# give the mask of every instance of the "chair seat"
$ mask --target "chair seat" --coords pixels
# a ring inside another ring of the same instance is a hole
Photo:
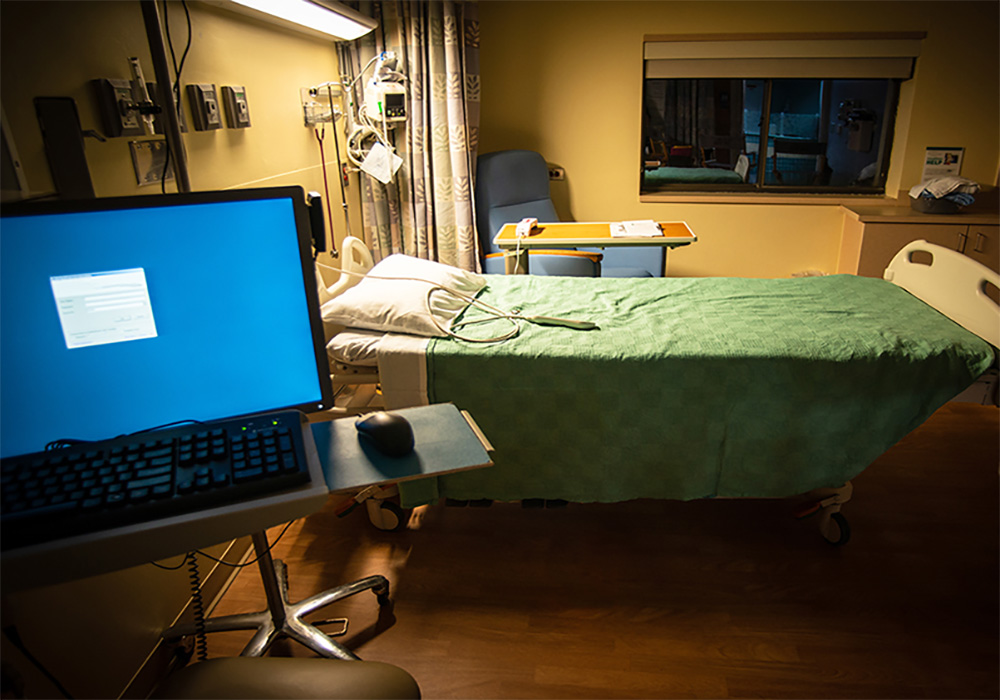
[[[606,249],[592,248],[585,248],[581,250],[602,251],[604,255],[600,276],[607,278],[648,277],[663,277],[665,267],[665,254],[663,248],[655,247],[615,247]]]
[[[192,664],[175,672],[153,693],[152,698],[245,698],[249,699],[278,698],[288,699],[297,698],[420,699],[420,691],[416,681],[405,670],[386,663],[371,661],[351,661],[321,658],[265,657],[235,657],[212,659]]]
[[[529,269],[532,274],[559,276],[596,277],[600,275],[602,254],[598,253],[570,250],[531,250],[529,254]],[[483,272],[489,274],[505,274],[505,268],[504,253],[491,253],[485,257]]]
[[[648,270],[642,268],[624,267],[618,267],[612,268],[602,268],[601,277],[608,278],[640,278],[645,277],[652,278],[653,274]]]

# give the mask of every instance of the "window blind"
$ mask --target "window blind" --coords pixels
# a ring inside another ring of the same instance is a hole
[[[644,41],[645,78],[662,78],[892,78],[907,79],[912,76],[914,60],[918,57],[923,33],[895,33],[889,34],[827,35],[719,35],[647,37]]]

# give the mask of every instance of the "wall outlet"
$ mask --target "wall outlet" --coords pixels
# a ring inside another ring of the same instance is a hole
[[[214,84],[188,84],[186,88],[193,120],[194,129],[200,131],[222,129],[222,116],[216,89]]]
[[[560,167],[548,166],[549,179],[552,181],[560,181],[565,180],[565,170]]]
[[[221,89],[227,124],[228,128],[246,128],[251,126],[248,103],[245,87],[241,86],[223,86]]]

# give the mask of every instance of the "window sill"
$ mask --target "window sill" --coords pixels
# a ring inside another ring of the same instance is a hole
[[[907,202],[884,195],[846,195],[841,193],[825,195],[810,193],[799,194],[755,193],[692,192],[688,193],[643,193],[639,195],[640,203],[738,204],[743,205],[798,205],[821,206],[907,206]]]

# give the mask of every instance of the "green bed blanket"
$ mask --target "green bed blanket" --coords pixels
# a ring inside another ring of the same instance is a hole
[[[744,180],[739,174],[731,170],[720,168],[689,168],[665,166],[643,172],[643,184],[647,186],[687,184],[741,184]]]
[[[898,287],[881,280],[846,275],[782,280],[711,278],[606,279],[492,275],[479,298],[502,309],[596,321],[600,330],[583,331],[527,324],[516,338],[491,346],[446,339],[432,339],[426,355],[430,402],[452,402],[473,415],[495,447],[494,467],[400,485],[405,508],[441,498],[512,500],[539,498],[586,502],[614,502],[637,498],[784,497],[845,483],[988,368],[994,356],[991,346]],[[493,321],[475,332],[498,335],[508,327]],[[482,313],[470,308],[467,319]]]

